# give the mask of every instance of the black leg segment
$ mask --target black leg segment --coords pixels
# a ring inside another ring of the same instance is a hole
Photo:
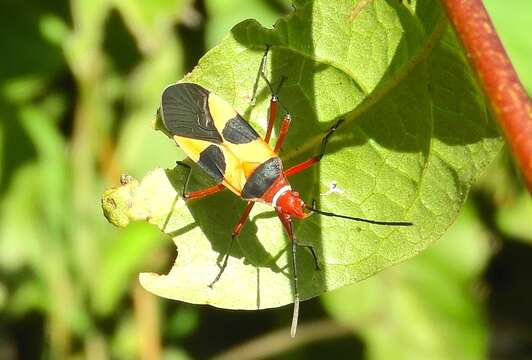
[[[186,200],[187,198],[187,191],[189,182],[191,177],[192,171],[192,170],[191,166],[181,161],[176,161],[176,163],[177,165],[185,167],[188,171],[186,176],[185,181],[183,185],[182,194],[182,198]]]

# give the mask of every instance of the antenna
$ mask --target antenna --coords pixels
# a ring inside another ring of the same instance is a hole
[[[355,221],[363,222],[372,224],[390,226],[411,226],[414,224],[411,222],[379,221],[349,216],[345,215],[337,214],[330,212],[323,211],[305,204],[306,208],[311,211],[325,216],[342,218],[350,220]]]
[[[295,337],[297,329],[299,313],[299,296],[298,285],[297,266],[296,257],[297,245],[295,237],[293,230],[293,225],[291,220],[288,221],[289,236],[292,243],[292,257],[293,275],[293,279],[294,301],[293,314],[291,327],[291,331],[290,333],[292,338]]]

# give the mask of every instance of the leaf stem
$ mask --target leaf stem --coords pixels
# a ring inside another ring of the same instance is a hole
[[[481,0],[441,0],[444,7],[463,45],[472,66],[478,76],[481,85],[494,110],[498,121],[505,134],[511,149],[524,177],[525,182],[530,192],[532,192],[532,104],[516,73]]]

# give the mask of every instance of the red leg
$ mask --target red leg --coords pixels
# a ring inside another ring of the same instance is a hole
[[[270,46],[267,46],[262,58],[259,69],[259,73],[257,79],[261,77],[265,80],[271,92],[271,96],[268,114],[267,130],[263,140],[267,143],[269,143],[275,119],[277,114],[278,104],[278,99],[272,87],[265,74],[265,70],[267,61],[267,54],[268,56]],[[253,97],[255,97],[256,88],[257,84],[256,84],[254,89],[254,93]]]
[[[243,228],[255,203],[254,201],[248,201],[247,205],[242,214],[238,222],[235,226],[233,230],[232,235],[233,238],[238,236]]]
[[[268,45],[261,61],[259,72],[259,77],[263,78],[271,92],[271,96],[269,110],[268,115],[267,130],[263,140],[268,144],[271,137],[274,123],[276,117],[279,103],[278,94],[283,83],[285,79],[284,76],[281,80],[276,90],[275,90],[270,82],[267,78],[265,72],[267,57],[269,51],[269,47]]]
[[[264,73],[261,73],[261,75],[267,84],[271,91],[272,95],[269,108],[268,117],[267,130],[264,139],[265,143],[269,143],[273,127],[276,117],[279,103],[281,105],[288,115],[286,108],[281,104],[277,95],[278,94],[283,83],[285,79],[284,76],[281,80],[275,92],[270,82],[267,79]]]
[[[286,137],[291,120],[291,116],[287,113],[283,118],[283,119],[280,130],[275,147],[274,152],[277,153],[279,152]]]
[[[325,153],[327,143],[329,138],[336,130],[343,120],[344,119],[340,119],[330,128],[325,136],[322,141],[321,147],[320,154],[300,163],[293,166],[284,171],[284,175],[287,177],[291,176],[300,172],[307,169],[313,165],[319,162]]]
[[[270,139],[273,127],[274,122],[276,117],[278,105],[278,100],[277,96],[273,95],[271,98],[270,103],[268,118],[267,129],[264,139],[264,140],[268,144]]]
[[[219,280],[225,269],[227,265],[228,261],[229,254],[232,248],[235,239],[240,233],[244,226],[255,203],[255,202],[249,200],[238,222],[235,226],[233,230],[231,239],[230,244],[226,253],[225,254],[223,262],[219,272],[216,277],[208,286],[212,288],[217,281]]]
[[[293,166],[284,171],[284,176],[289,177],[309,168],[310,167],[320,161],[322,156],[316,156]]]
[[[176,164],[182,166],[188,170],[183,186],[182,195],[183,199],[188,200],[200,198],[213,194],[222,190],[226,187],[222,184],[218,184],[205,189],[192,192],[187,191],[188,186],[191,176],[192,170],[191,166],[181,161],[177,161]]]
[[[201,198],[218,192],[226,188],[223,184],[218,184],[201,190],[186,193],[182,196],[187,200],[189,200]]]

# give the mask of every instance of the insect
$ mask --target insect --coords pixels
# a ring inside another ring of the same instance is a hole
[[[193,83],[181,83],[170,85],[163,91],[160,112],[162,122],[177,144],[185,154],[210,176],[217,184],[202,190],[190,192],[187,191],[192,169],[184,162],[177,163],[189,169],[183,187],[183,197],[187,201],[204,197],[218,192],[227,188],[248,203],[233,230],[230,242],[218,274],[209,285],[212,288],[222,275],[227,265],[230,251],[235,240],[242,230],[255,203],[259,202],[271,205],[276,212],[291,242],[291,259],[293,270],[293,280],[294,306],[291,333],[295,337],[299,308],[299,299],[296,254],[297,246],[303,246],[309,249],[313,257],[317,270],[319,265],[315,251],[311,246],[298,244],[293,227],[293,219],[306,219],[311,213],[380,225],[411,226],[411,222],[400,222],[378,221],[331,213],[317,209],[314,203],[310,206],[304,203],[299,194],[291,188],[287,178],[303,171],[318,163],[325,154],[328,139],[341,124],[342,120],[337,121],[323,137],[319,154],[287,169],[283,169],[283,164],[278,154],[285,140],[292,117],[277,95],[282,84],[282,80],[275,91],[265,74],[265,68],[269,47],[267,47],[259,68],[259,75],[266,83],[271,93],[266,132],[263,138],[225,101],[201,86]],[[279,105],[284,112],[277,140],[273,149],[269,144]]]

